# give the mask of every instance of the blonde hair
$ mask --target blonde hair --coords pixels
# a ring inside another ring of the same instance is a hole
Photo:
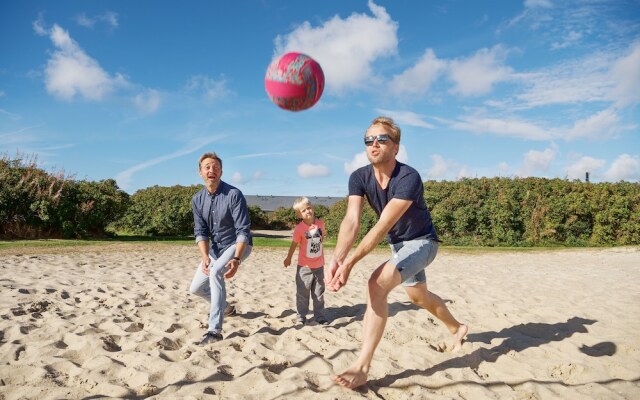
[[[306,197],[303,196],[296,199],[293,204],[293,208],[297,213],[301,213],[301,212],[307,205],[311,205],[311,204],[310,200]]]
[[[202,161],[208,158],[215,160],[216,160],[219,162],[221,169],[222,167],[222,161],[219,157],[215,152],[207,152],[209,153],[204,153],[199,159],[198,168],[200,171]]]
[[[385,126],[389,131],[391,139],[394,143],[399,144],[401,137],[401,131],[400,127],[396,125],[392,118],[381,116],[379,116],[372,121],[371,126],[379,124]]]

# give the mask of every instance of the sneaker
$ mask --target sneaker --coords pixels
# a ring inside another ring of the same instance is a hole
[[[224,310],[223,314],[225,315],[223,316],[233,316],[237,314],[237,311],[235,305],[229,304]]]
[[[217,342],[222,340],[223,336],[219,333],[209,332],[207,332],[199,343],[200,346],[202,346]]]
[[[303,317],[297,317],[296,322],[297,320],[297,323],[301,325],[305,325],[306,323],[306,319]]]
[[[329,321],[322,317],[320,317],[316,319],[316,322],[321,325],[329,325]]]

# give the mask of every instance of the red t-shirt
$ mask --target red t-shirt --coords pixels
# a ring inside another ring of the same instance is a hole
[[[317,218],[314,223],[308,226],[303,220],[295,226],[292,240],[300,245],[298,253],[298,261],[297,265],[304,266],[314,269],[324,266],[324,260],[323,243],[325,232],[324,222]]]

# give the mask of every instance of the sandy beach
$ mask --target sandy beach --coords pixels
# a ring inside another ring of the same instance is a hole
[[[390,296],[390,318],[372,365],[368,384],[355,392],[334,385],[330,376],[347,368],[359,352],[366,282],[371,271],[388,257],[388,250],[377,250],[356,267],[346,288],[338,293],[326,293],[326,312],[332,321],[329,326],[295,324],[295,292],[294,269],[281,267],[287,249],[257,248],[228,286],[231,301],[237,305],[238,315],[225,319],[224,341],[204,347],[196,345],[207,328],[208,305],[187,290],[198,260],[195,245],[156,244],[111,244],[102,246],[2,250],[0,259],[0,399],[87,399],[110,398],[222,399],[576,399],[640,399],[640,248],[467,252],[443,249],[427,271],[429,288],[444,299],[456,317],[471,327],[461,352],[449,353],[450,334],[435,318],[408,302],[403,289],[396,289]]]

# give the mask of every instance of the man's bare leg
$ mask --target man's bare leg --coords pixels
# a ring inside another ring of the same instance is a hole
[[[367,381],[370,365],[374,352],[382,337],[388,316],[388,295],[393,288],[401,283],[401,279],[400,275],[393,264],[383,264],[376,269],[370,278],[368,283],[367,308],[363,321],[363,342],[360,355],[354,364],[342,373],[333,377],[333,380],[342,386],[351,389],[364,385]]]
[[[414,286],[404,288],[413,303],[425,309],[442,321],[453,336],[452,352],[460,351],[462,343],[468,331],[468,327],[458,322],[453,316],[441,298],[428,290],[426,283],[420,283]]]

